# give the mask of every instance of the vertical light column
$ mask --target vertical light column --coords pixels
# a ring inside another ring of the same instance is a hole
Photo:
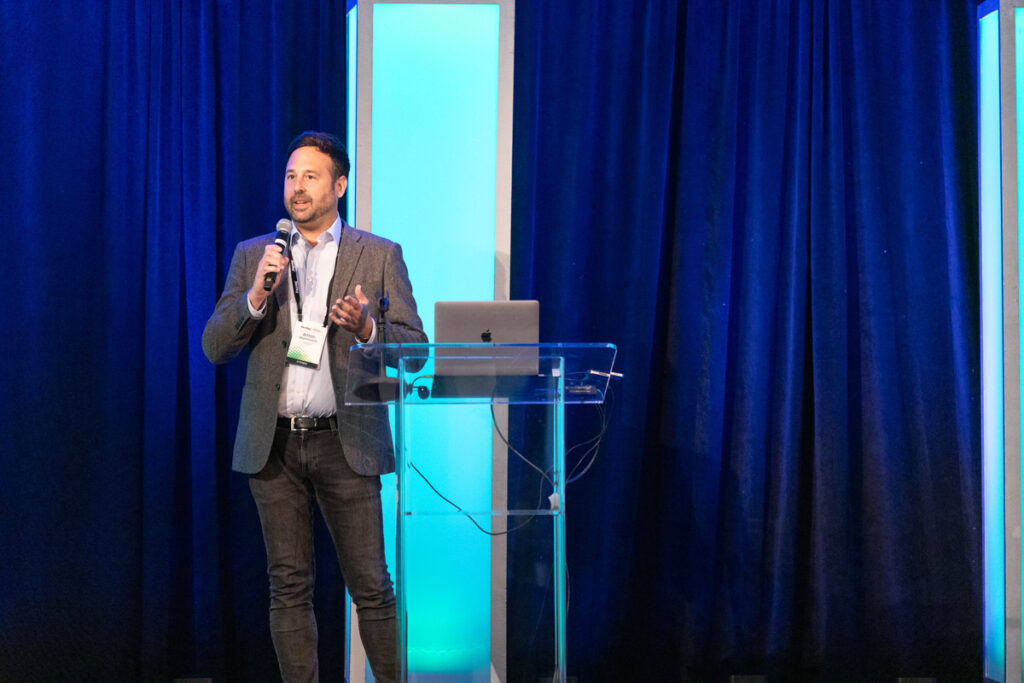
[[[346,220],[352,225],[357,225],[356,214],[356,171],[357,159],[356,153],[357,113],[357,58],[358,42],[357,38],[358,16],[358,9],[356,0],[347,0],[346,25],[346,102],[347,106],[346,115],[346,145],[351,166],[349,180],[345,197],[346,205]]]
[[[357,91],[358,9],[356,0],[347,0],[346,9],[346,146],[351,165],[345,198],[346,220],[350,225],[358,225],[355,202],[357,181],[356,173]],[[346,589],[346,640],[345,660],[346,680],[350,683],[365,683],[368,677],[372,679],[358,630],[358,619],[355,607]],[[390,485],[382,477],[382,497],[383,521],[385,530],[394,527],[394,500],[383,500],[384,492],[393,489],[393,475]],[[394,567],[393,551],[389,553],[386,549],[389,567]],[[385,531],[386,543],[389,536]]]
[[[980,264],[982,308],[981,333],[982,355],[982,403],[983,425],[982,435],[984,523],[984,673],[987,680],[1004,681],[1005,657],[1005,611],[1003,521],[1003,428],[1002,261],[999,125],[999,10],[992,6],[979,20],[979,156]]]
[[[356,45],[355,97],[350,96],[350,153],[354,158],[354,178],[349,180],[355,226],[401,243],[426,333],[433,340],[433,303],[439,300],[478,300],[508,297],[511,185],[511,121],[514,8],[513,0],[425,2],[359,0],[348,45]],[[411,671],[463,671],[474,680],[504,675],[494,671],[490,577],[494,553],[490,539],[477,532],[468,540],[467,571],[461,578],[441,576],[415,577],[431,585],[430,595],[423,591],[410,608],[434,616],[418,621],[431,627],[408,633]],[[415,425],[415,433],[422,437],[431,429],[436,436],[423,441],[452,444],[465,452],[491,453],[492,433],[489,410],[483,405],[477,413],[464,407],[451,411],[429,410],[430,424]],[[491,458],[483,457],[469,464],[480,471],[462,471],[453,479],[466,483],[465,489],[444,492],[470,508],[487,509],[504,503],[491,500]],[[412,552],[434,552],[466,534],[461,526],[445,538],[420,538]],[[444,596],[458,593],[463,612],[454,620]],[[394,529],[394,495],[385,502],[385,527]],[[387,538],[389,566],[395,569],[394,538]],[[474,608],[465,613],[466,595],[475,595]],[[393,494],[394,480],[391,476],[383,484],[385,492]],[[436,454],[438,464],[451,456],[450,452]],[[353,665],[351,681],[362,675]],[[355,662],[358,644],[352,643]]]
[[[355,0],[346,0],[346,146],[351,165],[345,198],[345,218],[350,225],[357,225],[356,208],[356,173],[357,89],[358,8]],[[366,655],[357,630],[357,618],[355,608],[346,589],[345,597],[346,625],[345,671],[348,683],[365,683],[367,674]],[[384,529],[394,528],[394,500],[383,501],[383,493],[394,489],[392,475],[390,485],[382,479],[382,502]],[[393,553],[387,554],[389,567],[393,567]]]
[[[982,310],[982,434],[984,522],[984,675],[986,680],[1019,683],[1022,679],[1022,644],[1021,481],[1022,367],[1020,342],[1022,314],[1020,296],[1022,220],[1018,198],[1024,158],[1024,129],[1018,117],[1024,110],[1024,16],[1021,0],[988,1],[979,7],[979,167],[980,259]]]
[[[1021,40],[1023,15],[1020,1],[1006,2],[1000,21],[1000,53],[1002,188],[1003,321],[1004,393],[1004,531],[1006,658],[1006,681],[1024,681],[1024,635],[1022,619],[1021,456],[1022,436],[1021,369],[1021,305],[1020,292],[1021,226],[1020,184],[1024,178],[1019,165],[1024,159],[1021,147],[1023,130],[1021,121],[1024,72],[1021,68],[1024,45]]]

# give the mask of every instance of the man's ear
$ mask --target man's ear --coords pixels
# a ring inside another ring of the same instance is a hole
[[[347,177],[343,176],[339,176],[335,183],[335,188],[336,196],[340,199],[344,195],[347,188]]]

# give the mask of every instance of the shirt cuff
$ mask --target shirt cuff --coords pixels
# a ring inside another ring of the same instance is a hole
[[[261,319],[266,316],[267,308],[267,300],[264,301],[260,309],[256,309],[253,307],[247,291],[245,295],[245,299],[250,316],[254,319]]]
[[[356,341],[362,344],[370,344],[374,343],[376,338],[377,332],[377,327],[376,322],[374,318],[370,317],[372,325],[372,329],[370,335],[366,341],[361,340],[357,335],[356,337]]]

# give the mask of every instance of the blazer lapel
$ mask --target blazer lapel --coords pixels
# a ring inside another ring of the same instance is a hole
[[[343,221],[339,251],[330,301],[331,306],[338,299],[343,297],[346,291],[350,291],[358,262],[362,251],[362,236],[360,232]]]

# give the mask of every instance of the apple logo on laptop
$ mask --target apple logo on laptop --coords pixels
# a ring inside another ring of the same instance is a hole
[[[489,329],[488,329],[481,333],[481,338],[483,343],[492,343],[492,335]]]

